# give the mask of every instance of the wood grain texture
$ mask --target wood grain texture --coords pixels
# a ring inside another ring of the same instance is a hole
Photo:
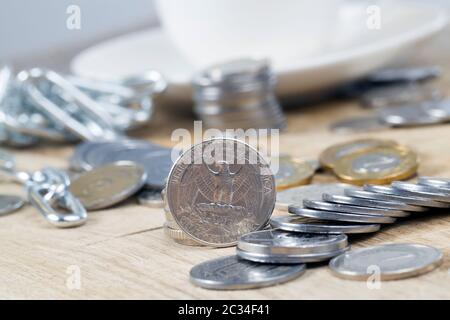
[[[389,242],[411,242],[432,245],[444,251],[444,262],[437,270],[419,277],[397,281],[383,282],[380,290],[369,290],[365,283],[339,279],[331,275],[326,265],[311,265],[303,276],[286,284],[257,290],[231,291],[211,291],[195,287],[189,283],[188,274],[191,267],[205,260],[234,253],[235,248],[217,249],[197,248],[178,245],[165,237],[162,228],[164,217],[163,210],[138,206],[135,199],[131,199],[123,205],[107,210],[90,213],[89,220],[85,226],[72,229],[55,229],[47,223],[34,208],[27,206],[15,213],[0,218],[0,299],[26,298],[41,299],[90,299],[109,298],[140,299],[179,299],[184,298],[209,299],[450,299],[450,210],[437,215],[419,214],[415,218],[402,220],[396,225],[383,228],[380,232],[372,236],[354,237],[350,239],[354,248]],[[421,175],[450,177],[450,125],[406,129],[386,130],[368,134],[355,134],[337,135],[327,130],[331,122],[351,116],[363,115],[369,112],[360,108],[355,101],[340,101],[288,110],[288,131],[281,136],[281,151],[303,158],[315,158],[326,147],[332,144],[357,138],[368,137],[393,139],[414,149],[419,155],[421,163],[419,171]],[[46,166],[67,167],[72,146],[44,145],[38,148],[23,150],[10,150],[18,157],[18,169],[33,170]],[[192,119],[185,115],[168,115],[159,111],[149,129],[138,132],[134,136],[171,146],[170,134],[174,128],[192,128]],[[449,62],[444,59],[449,55],[439,49],[429,62],[444,65],[446,72],[437,84],[450,95]],[[69,266],[78,266],[81,271],[81,290],[71,290],[65,285],[69,275],[67,271]],[[0,194],[20,194],[24,191],[18,186],[3,181],[0,185]],[[335,182],[335,178],[329,174],[318,174],[313,182]]]

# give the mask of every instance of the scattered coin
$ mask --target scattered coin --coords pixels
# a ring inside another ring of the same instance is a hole
[[[380,280],[394,280],[417,276],[424,273],[429,272],[436,268],[442,261],[443,256],[441,251],[433,247],[417,244],[388,244],[377,246],[349,251],[331,260],[329,266],[335,276],[348,279],[365,281],[376,272],[380,276]]]
[[[326,261],[345,252],[350,249],[350,245],[345,248],[330,252],[310,254],[293,255],[285,254],[264,254],[260,253],[250,252],[237,248],[236,252],[238,256],[243,259],[255,262],[263,263],[278,264],[289,264],[312,263]]]
[[[140,190],[145,183],[146,179],[146,173],[142,167],[132,162],[117,162],[119,163],[110,164],[93,169],[84,173],[71,183],[69,189],[72,194],[81,201],[84,207],[88,210],[98,210],[110,207],[128,198]]]
[[[336,234],[353,234],[372,233],[380,230],[380,224],[361,224],[349,223],[329,222],[316,219],[307,218],[290,215],[285,216],[278,216],[270,218],[272,227],[282,230],[292,232],[313,233]]]
[[[334,123],[330,126],[330,130],[334,132],[341,133],[364,132],[382,130],[390,127],[381,121],[379,117],[375,116],[369,116],[367,117],[363,117],[344,119]]]
[[[349,183],[360,185],[372,183],[373,184],[386,184],[396,180],[401,180],[409,178],[417,173],[418,163],[416,154],[410,150],[406,148],[398,146],[382,147],[374,148],[356,153],[351,154],[341,158],[335,163],[334,171],[340,180]]]
[[[397,220],[391,217],[385,216],[353,214],[349,213],[320,210],[301,208],[294,206],[289,206],[289,212],[302,217],[312,218],[322,220],[348,222],[376,224],[386,224],[393,223]]]
[[[322,193],[344,194],[344,190],[348,188],[355,188],[354,186],[347,184],[339,183],[337,184],[316,184],[304,186],[297,187],[281,191],[277,193],[276,198],[276,209],[284,211],[288,211],[288,205],[294,205],[302,206],[304,200],[318,200],[322,199]]]
[[[417,185],[412,183],[407,183],[398,181],[394,181],[392,185],[394,189],[396,189],[400,192],[404,194],[409,194],[428,198],[437,201],[445,202],[446,203],[450,203],[450,191],[446,191],[433,187],[421,185]]]
[[[161,192],[158,190],[142,190],[138,195],[138,203],[145,206],[153,208],[162,208],[164,207],[164,203],[162,199]]]
[[[306,268],[305,264],[293,265],[275,265],[255,263],[247,260],[240,259],[236,256],[229,256],[204,262],[193,267],[190,272],[190,280],[193,284],[207,289],[226,290],[235,290],[260,288],[283,283],[301,276],[305,272]]]
[[[419,177],[419,184],[433,187],[446,189],[450,189],[450,178],[441,178],[423,177]]]
[[[235,245],[241,235],[263,228],[269,220],[275,205],[275,180],[268,165],[259,153],[248,145],[238,140],[221,138],[208,140],[196,145],[182,155],[174,165],[169,176],[166,191],[166,197],[170,212],[176,222],[184,232],[196,240],[206,245],[220,247]]]
[[[320,162],[322,166],[327,169],[333,169],[337,161],[343,157],[359,152],[379,147],[389,147],[399,145],[395,142],[390,140],[366,139],[361,139],[331,146],[323,151],[320,156]]]
[[[290,157],[280,157],[278,172],[276,173],[275,178],[277,191],[280,191],[294,187],[311,183],[312,178],[316,170],[314,168],[309,162],[305,161],[301,161],[294,159]]]
[[[323,194],[323,200],[329,202],[340,204],[364,207],[375,208],[398,211],[422,211],[422,209],[414,206],[411,206],[401,202],[390,201],[369,199],[365,198],[348,196],[349,195],[341,195]],[[405,212],[397,217],[404,217],[409,216],[409,213]],[[360,190],[354,190],[356,192]]]
[[[0,195],[0,216],[6,215],[15,211],[19,209],[23,206],[25,202],[24,201],[21,197],[10,195]]]
[[[317,201],[305,200],[304,205],[306,208],[318,210],[330,211],[334,212],[347,213],[361,215],[369,215],[383,217],[402,217],[406,214],[402,211],[398,210],[390,210],[379,208],[355,206],[351,205],[344,204],[334,203],[323,201]]]
[[[350,197],[361,199],[368,200],[367,204],[374,203],[374,206],[377,207],[379,201],[382,207],[388,208],[393,203],[395,203],[394,207],[400,210],[415,212],[421,212],[426,210],[426,208],[422,206],[416,204],[412,205],[406,202],[400,197],[395,198],[391,196],[379,193],[361,190],[345,190],[345,194]],[[388,206],[385,206],[385,203],[389,203]],[[397,205],[400,203],[402,205]]]
[[[430,108],[430,103],[424,102],[425,103],[413,104],[407,104],[402,106],[398,106],[393,108],[383,108],[378,111],[378,116],[383,122],[395,127],[405,127],[436,124],[443,122],[441,119],[433,115]]]
[[[348,237],[343,234],[336,235],[296,233],[279,230],[264,230],[250,233],[242,236],[239,240],[237,247],[241,250],[248,252],[267,254],[283,254],[292,255],[315,254],[332,252],[348,247],[347,238]]]
[[[379,194],[393,200],[401,201],[408,204],[426,207],[429,208],[448,208],[450,205],[443,202],[440,202],[429,199],[429,198],[407,194],[396,189],[390,186],[366,185],[364,185],[364,190],[367,191]]]

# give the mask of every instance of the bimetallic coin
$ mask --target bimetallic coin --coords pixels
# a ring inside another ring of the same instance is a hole
[[[241,250],[248,252],[267,254],[276,254],[295,255],[312,254],[327,253],[348,247],[347,236],[343,234],[334,235],[320,234],[292,233],[280,230],[265,230],[250,233],[242,236],[239,240],[237,247]]]
[[[384,207],[386,208],[390,207],[392,203],[396,203],[391,209],[396,209],[413,212],[421,212],[426,211],[426,208],[422,206],[408,204],[408,203],[399,198],[396,199],[388,195],[362,190],[346,190],[345,194],[350,197],[369,201],[368,204],[376,201],[373,206],[377,207],[377,202],[381,203],[380,207]],[[388,202],[388,206],[384,205]],[[402,205],[397,205],[400,203]]]
[[[353,234],[372,233],[380,230],[380,224],[361,224],[349,223],[329,222],[316,219],[307,218],[290,215],[282,216],[272,217],[270,222],[273,227],[281,230],[293,232],[312,233],[335,234]]]
[[[304,186],[297,187],[285,190],[277,193],[276,198],[276,207],[278,210],[287,211],[289,205],[294,205],[302,206],[304,200],[322,200],[322,193],[344,194],[344,190],[348,188],[357,188],[353,186],[348,184],[338,183],[340,184],[316,184]]]
[[[190,272],[190,280],[193,284],[207,289],[224,290],[236,290],[260,288],[278,284],[294,279],[300,276],[305,272],[306,268],[305,264],[293,265],[275,265],[255,263],[247,260],[240,259],[236,256],[229,256],[204,262],[193,267]]]
[[[442,201],[440,202],[450,203],[450,191],[446,191],[433,187],[402,182],[396,181],[392,185],[393,188],[398,190],[403,193],[407,194],[418,195],[416,196],[426,197],[436,201]]]
[[[419,177],[419,181],[418,181],[420,185],[424,185],[433,187],[438,188],[446,189],[450,190],[450,178],[441,178],[423,177]]]
[[[386,201],[369,199],[346,196],[327,194],[323,194],[323,201],[339,204],[349,205],[353,206],[373,208],[377,209],[394,210],[395,212],[402,211],[399,215],[395,214],[390,216],[399,217],[406,217],[410,215],[408,212],[403,212],[407,209],[414,211],[416,211],[416,207],[407,205],[400,202]]]
[[[138,195],[138,203],[145,206],[153,208],[164,208],[164,203],[162,199],[161,192],[157,190],[143,190],[145,191],[141,191]]]
[[[323,167],[329,169],[333,169],[337,161],[343,157],[347,156],[356,152],[360,152],[368,150],[379,147],[386,147],[395,146],[399,145],[395,142],[390,140],[364,139],[360,139],[362,140],[357,140],[339,144],[329,147],[322,152],[320,156],[320,162]]]
[[[19,209],[23,206],[25,202],[24,201],[21,197],[10,195],[0,195],[0,216],[6,215],[15,211]]]
[[[398,210],[390,210],[379,208],[366,207],[335,203],[328,202],[324,201],[318,201],[304,200],[304,206],[310,209],[330,211],[335,212],[355,214],[362,215],[370,215],[384,217],[403,217],[406,213],[402,211]]]
[[[416,154],[409,149],[396,146],[398,147],[380,147],[357,153],[352,154],[342,158],[335,163],[334,171],[339,179],[345,182],[360,185],[371,183],[374,184],[386,184],[396,180],[402,180],[410,177],[417,173],[418,163]]]
[[[322,220],[332,221],[351,222],[368,224],[385,224],[393,223],[397,220],[391,217],[385,216],[367,215],[355,214],[339,212],[334,212],[322,210],[307,209],[299,207],[293,206],[289,206],[289,212],[302,217],[312,218]]]
[[[118,162],[93,169],[84,173],[71,183],[69,190],[83,205],[88,210],[98,210],[110,207],[128,198],[140,190],[145,183],[146,179],[146,173],[142,167],[132,162]]]
[[[435,269],[442,261],[443,256],[441,251],[433,247],[417,244],[387,244],[385,245],[377,246],[354,250],[350,251],[331,260],[329,266],[332,271],[336,276],[347,279],[366,281],[376,271],[381,280],[394,280],[417,276]]]
[[[341,249],[335,251],[329,252],[310,254],[291,255],[285,254],[269,254],[250,252],[237,248],[236,252],[239,257],[243,259],[251,261],[260,263],[281,264],[291,264],[308,263],[312,263],[326,261],[345,252],[350,249],[350,245],[345,248]]]
[[[221,138],[208,140],[194,146],[180,157],[173,167],[169,176],[166,189],[166,197],[170,212],[181,229],[191,237],[206,245],[218,247],[230,246],[236,244],[241,235],[258,230],[265,227],[274,209],[276,193],[275,186],[275,180],[269,166],[258,152],[243,142],[232,139]]]
[[[170,238],[174,241],[179,244],[190,246],[202,246],[204,245],[200,243],[194,239],[193,239],[183,232],[182,230],[178,229],[171,228],[169,224],[166,223],[163,227],[165,235]]]
[[[289,157],[280,157],[279,164],[278,172],[275,174],[275,178],[277,191],[283,190],[302,185],[308,184],[310,183],[315,172],[315,170],[309,162],[305,161],[300,161],[293,159]]]

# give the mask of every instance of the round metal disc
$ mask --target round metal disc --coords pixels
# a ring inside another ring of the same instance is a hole
[[[285,190],[277,193],[276,209],[280,210],[287,211],[289,205],[293,205],[302,206],[304,200],[322,200],[322,193],[342,194],[343,196],[345,188],[349,188],[351,189],[356,187],[347,184],[339,183],[337,184],[316,184],[298,187]]]
[[[404,127],[436,124],[443,122],[440,118],[434,116],[430,111],[429,104],[427,103],[421,103],[417,104],[409,104],[401,106],[392,107],[384,108],[379,111],[379,116],[382,121],[392,126],[400,127]]]
[[[304,207],[311,209],[328,211],[353,214],[364,215],[378,216],[382,217],[403,216],[405,212],[394,210],[389,210],[378,208],[372,208],[342,204],[328,202],[322,201],[316,201],[304,200]]]
[[[395,218],[379,215],[380,216],[370,215],[363,215],[347,213],[337,212],[333,212],[321,210],[307,209],[299,207],[293,206],[289,206],[289,212],[299,216],[316,219],[323,220],[350,222],[376,224],[388,224],[393,223],[397,220]]]
[[[323,201],[339,204],[349,205],[354,206],[365,207],[379,209],[377,208],[386,210],[386,215],[396,217],[406,217],[410,215],[408,212],[404,212],[405,208],[412,209],[414,210],[414,207],[405,204],[400,202],[396,202],[376,200],[359,198],[348,196],[333,195],[329,194],[323,194]],[[393,214],[389,214],[389,212],[394,212]],[[400,213],[397,212],[400,211]]]
[[[259,288],[279,284],[297,278],[305,272],[306,268],[305,264],[293,265],[278,265],[262,264],[240,259],[236,256],[229,256],[204,262],[193,267],[190,272],[190,280],[193,284],[207,289],[226,290],[235,290]]]
[[[262,230],[244,235],[239,239],[237,247],[242,250],[248,252],[266,254],[302,255],[307,254],[317,254],[339,250],[345,248],[348,244],[346,235],[342,234],[335,235],[317,234],[293,233],[280,230]]]
[[[78,198],[87,210],[96,210],[110,207],[130,197],[142,188],[146,180],[146,173],[142,167],[132,162],[118,162],[93,169],[82,174],[75,179],[71,184],[69,189],[74,196]]]
[[[290,255],[284,254],[267,254],[250,252],[237,248],[236,252],[239,257],[246,260],[262,263],[283,264],[313,263],[317,262],[326,261],[345,252],[350,249],[350,245],[345,248],[334,251],[315,254]]]
[[[331,260],[329,265],[333,273],[337,276],[342,278],[366,281],[368,277],[374,275],[376,271],[382,280],[396,280],[416,276],[430,271],[436,268],[442,261],[443,255],[441,251],[435,248],[418,244],[388,244],[349,251]]]
[[[161,192],[157,190],[142,190],[138,195],[138,203],[145,206],[153,208],[164,208],[164,203],[162,199]]]
[[[450,203],[450,191],[446,191],[434,187],[419,185],[411,183],[408,183],[397,181],[392,183],[392,187],[402,192],[402,193],[420,196],[429,198],[433,200],[443,202]]]
[[[285,216],[280,216],[272,217],[270,222],[273,227],[278,229],[292,232],[313,233],[336,234],[344,233],[345,234],[359,234],[377,232],[380,228],[380,224],[359,224],[351,223],[329,222],[316,219],[307,218],[290,215]]]
[[[450,207],[450,204],[442,202],[432,200],[426,197],[416,196],[408,194],[408,195],[390,186],[369,185],[365,185],[364,188],[365,191],[376,193],[390,198],[390,199],[404,202],[408,204],[426,207],[433,208],[446,208]]]
[[[424,177],[419,177],[419,184],[433,187],[440,188],[444,189],[445,191],[449,190],[450,192],[450,178],[442,178]]]
[[[23,206],[25,202],[24,201],[21,197],[10,195],[0,195],[0,216],[9,214],[19,209]]]

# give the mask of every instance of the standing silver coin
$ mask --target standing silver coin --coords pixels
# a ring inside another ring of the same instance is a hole
[[[277,193],[276,199],[276,207],[278,210],[287,211],[289,205],[295,205],[302,206],[304,200],[322,200],[322,193],[344,194],[345,189],[349,188],[351,189],[356,187],[347,184],[340,183],[336,184],[316,184],[304,186],[297,187],[285,190]]]
[[[173,167],[169,176],[166,189],[166,197],[169,209],[176,222],[185,233],[205,245],[221,247],[235,245],[241,235],[260,229],[266,226],[274,208],[276,194],[274,177],[268,165],[258,152],[246,144],[238,140],[221,138],[206,141],[194,146],[180,157]]]
[[[84,207],[88,210],[98,210],[110,207],[130,197],[142,188],[146,180],[146,173],[142,167],[131,162],[119,162],[95,168],[81,175],[71,183],[69,190],[74,196],[80,200]]]
[[[377,268],[381,280],[396,280],[416,276],[430,271],[436,268],[442,261],[443,256],[441,251],[433,247],[417,244],[388,244],[384,245],[349,251],[331,260],[329,266],[334,274],[339,277],[347,279],[366,281],[374,272],[370,267]]]
[[[278,265],[262,264],[240,259],[236,256],[229,256],[204,262],[193,267],[190,272],[190,280],[193,284],[207,289],[224,290],[235,290],[265,287],[282,283],[297,278],[305,272],[306,268],[305,264],[293,265]]]
[[[0,216],[8,214],[13,212],[21,208],[24,204],[24,200],[21,198],[17,196],[9,195],[0,195]]]
[[[164,203],[162,197],[161,192],[157,190],[142,190],[138,195],[138,203],[145,206],[153,208],[164,208]]]

